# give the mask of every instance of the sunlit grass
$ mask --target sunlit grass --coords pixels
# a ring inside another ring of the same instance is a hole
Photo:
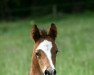
[[[58,36],[56,40],[58,47],[59,52],[57,55],[57,61],[56,65],[57,73],[59,75],[94,75],[94,24],[94,15],[90,13],[86,14],[70,15],[62,16],[54,19],[52,18],[47,17],[47,19],[45,18],[36,19],[32,20],[28,20],[12,22],[1,22],[0,25],[0,75],[28,75],[28,74],[32,60],[31,62],[31,55],[33,47],[33,40],[31,40],[30,33],[32,26],[34,23],[38,24],[39,28],[48,28],[52,22],[53,22],[57,24],[58,32]]]

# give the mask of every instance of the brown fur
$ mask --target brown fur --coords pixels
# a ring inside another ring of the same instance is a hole
[[[56,53],[57,47],[55,43],[55,39],[57,35],[57,30],[55,25],[53,24],[51,24],[51,27],[48,33],[47,32],[46,30],[39,30],[36,25],[33,26],[32,31],[32,37],[35,42],[34,48],[32,56],[32,65],[30,70],[30,74],[28,75],[43,75],[41,68],[43,68],[45,64],[49,69],[50,65],[49,62],[45,54],[45,53],[40,50],[41,54],[41,58],[37,58],[36,55],[36,49],[41,42],[46,39],[46,40],[51,41],[53,46],[51,51],[52,55],[52,60],[54,65],[55,65],[56,59]]]

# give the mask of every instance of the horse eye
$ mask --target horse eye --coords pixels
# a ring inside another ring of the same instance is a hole
[[[56,55],[58,52],[58,50],[56,50]]]
[[[41,52],[39,50],[37,53],[36,51],[36,56],[39,56],[37,57],[41,56]]]

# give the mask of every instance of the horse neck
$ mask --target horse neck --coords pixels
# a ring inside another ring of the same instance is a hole
[[[35,56],[33,54],[32,59],[32,64],[30,72],[30,75],[43,75],[39,65],[37,60]]]

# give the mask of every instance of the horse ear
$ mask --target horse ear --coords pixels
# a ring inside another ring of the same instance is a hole
[[[48,35],[55,40],[55,39],[57,36],[57,29],[55,24],[53,23],[52,22]]]
[[[40,37],[40,33],[38,28],[37,25],[33,25],[32,32],[31,31],[32,37],[32,39],[36,42]]]

